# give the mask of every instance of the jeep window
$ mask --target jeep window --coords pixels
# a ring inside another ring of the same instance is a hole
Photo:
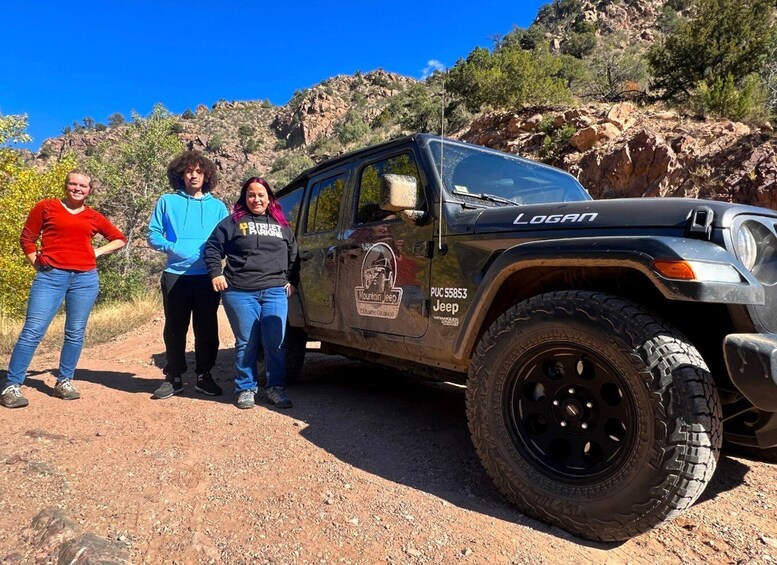
[[[310,233],[336,230],[340,211],[340,205],[345,183],[345,174],[316,182],[311,191],[310,202],[308,208],[308,213],[305,232]]]
[[[432,140],[428,146],[437,171],[441,173],[443,184],[449,193],[462,200],[472,201],[473,199],[492,203],[532,204],[591,200],[590,196],[574,177],[562,171],[505,153],[484,148],[448,141]]]
[[[296,229],[301,203],[302,196],[304,192],[303,186],[299,186],[284,194],[278,198],[278,201],[286,218],[294,232]]]
[[[380,209],[380,189],[382,176],[388,174],[399,174],[415,177],[420,202],[424,202],[423,189],[417,166],[414,157],[411,152],[386,159],[367,165],[362,171],[359,182],[359,192],[356,207],[355,224],[362,224],[397,218],[395,212]]]

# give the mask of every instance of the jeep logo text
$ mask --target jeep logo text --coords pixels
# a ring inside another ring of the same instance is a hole
[[[512,223],[522,225],[535,224],[575,223],[588,222],[594,221],[598,214],[599,213],[585,213],[581,214],[575,213],[568,214],[542,215],[533,216],[527,221],[522,220],[524,214],[520,213]]]

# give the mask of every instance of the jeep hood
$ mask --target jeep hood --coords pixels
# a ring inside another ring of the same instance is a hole
[[[662,198],[638,198],[506,206],[463,212],[456,224],[469,224],[466,230],[475,233],[489,233],[522,230],[584,229],[631,228],[665,228],[669,227],[684,228],[695,210],[712,210],[712,227],[717,228],[728,228],[736,215],[746,214],[777,217],[777,212],[758,207],[705,200],[666,197]]]

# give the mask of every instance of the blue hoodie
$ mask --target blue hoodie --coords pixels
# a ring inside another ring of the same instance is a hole
[[[219,221],[228,215],[227,209],[221,201],[206,193],[200,199],[191,196],[182,190],[164,195],[160,197],[151,216],[147,241],[152,248],[167,253],[167,262],[165,271],[175,274],[200,275],[209,273],[202,256],[205,242]]]

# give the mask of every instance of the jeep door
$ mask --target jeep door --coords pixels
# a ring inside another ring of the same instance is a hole
[[[301,280],[300,291],[307,321],[314,325],[328,325],[333,323],[335,314],[335,288],[337,277],[336,247],[338,239],[338,226],[341,213],[343,196],[348,175],[347,170],[331,171],[310,179],[306,196],[305,219],[296,231],[301,265],[300,276]]]
[[[406,150],[400,153],[385,155],[363,161],[354,171],[351,198],[347,198],[343,221],[344,229],[339,253],[340,257],[337,292],[339,309],[347,325],[352,328],[409,337],[419,337],[425,334],[428,324],[428,306],[430,271],[430,254],[433,229],[431,222],[426,225],[415,225],[399,219],[395,213],[381,209],[379,203],[381,179],[386,173],[414,176],[420,196],[424,194],[424,187],[413,151]],[[423,196],[420,201],[426,203]]]

